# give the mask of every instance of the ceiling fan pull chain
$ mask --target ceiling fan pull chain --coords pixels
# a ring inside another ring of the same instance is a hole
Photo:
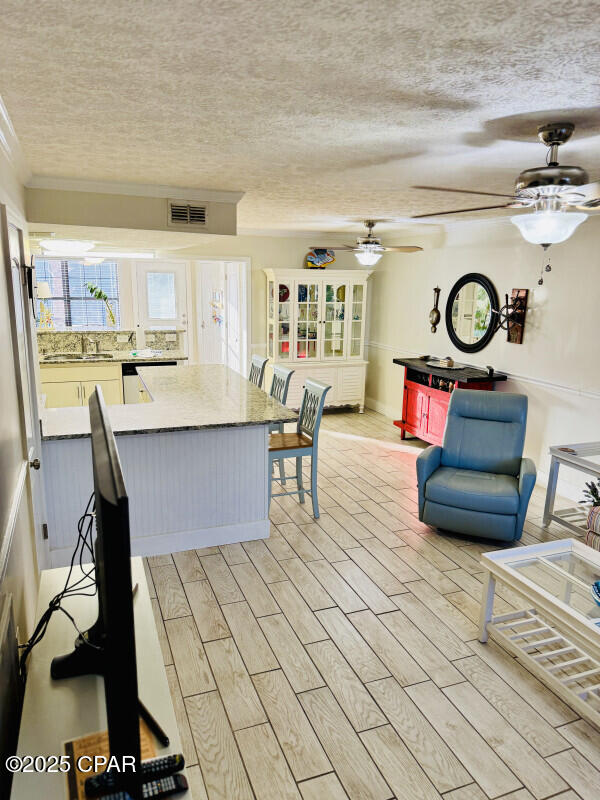
[[[543,276],[544,272],[551,272],[552,269],[550,261],[550,256],[548,256],[548,262],[546,265],[542,265],[542,267],[539,280],[538,281],[538,285],[543,285],[544,281]]]

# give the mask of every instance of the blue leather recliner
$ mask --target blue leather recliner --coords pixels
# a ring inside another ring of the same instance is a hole
[[[419,519],[425,523],[446,530],[477,537],[508,541],[520,540],[530,497],[536,481],[536,469],[532,459],[522,458],[527,418],[527,396],[500,392],[456,389],[451,395],[442,446],[431,446],[421,452],[417,460],[417,471],[419,502]]]

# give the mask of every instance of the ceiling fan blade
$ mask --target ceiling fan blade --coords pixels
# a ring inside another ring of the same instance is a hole
[[[578,210],[587,212],[596,210],[600,209],[600,198],[593,198],[577,205],[574,207]]]
[[[502,197],[514,199],[519,199],[513,194],[511,195],[492,192],[471,190],[432,186],[420,186],[413,186],[410,188],[417,189],[448,192],[467,194],[471,194],[491,196],[498,197]]]
[[[424,250],[423,248],[418,246],[398,246],[396,247],[384,247],[385,252],[393,252],[410,253]]]
[[[583,195],[585,199],[583,203],[600,198],[600,180],[597,181],[594,181],[584,185],[573,187],[573,192]]]
[[[495,209],[508,208],[512,207],[512,204],[504,204],[502,205],[498,205],[490,206],[459,209],[441,212],[434,212],[426,214],[412,215],[412,219],[447,215],[452,214],[474,212],[481,210]]]
[[[316,250],[330,250],[337,251],[335,250],[349,251],[353,251],[357,249],[356,246],[338,245],[331,245],[327,246],[314,246],[310,248]]]

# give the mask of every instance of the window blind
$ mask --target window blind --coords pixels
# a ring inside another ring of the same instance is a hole
[[[40,301],[51,313],[55,329],[95,329],[112,328],[104,301],[93,299],[88,290],[86,284],[91,283],[100,288],[107,296],[116,321],[116,327],[120,327],[120,311],[118,277],[118,264],[113,261],[106,261],[96,264],[87,264],[82,259],[51,259],[36,256],[35,261],[37,282],[45,281],[50,285],[51,299],[38,301],[37,315],[38,325],[40,317]]]

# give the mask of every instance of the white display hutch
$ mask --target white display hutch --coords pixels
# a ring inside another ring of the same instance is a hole
[[[309,377],[332,385],[325,402],[327,406],[358,405],[360,413],[364,410],[365,387],[367,362],[364,357],[365,331],[367,303],[367,282],[373,270],[306,270],[278,268],[264,270],[267,278],[267,377],[264,384],[267,391],[270,384],[270,365],[277,364],[288,366],[295,370],[290,385],[287,402],[290,408],[299,408],[305,379]]]

